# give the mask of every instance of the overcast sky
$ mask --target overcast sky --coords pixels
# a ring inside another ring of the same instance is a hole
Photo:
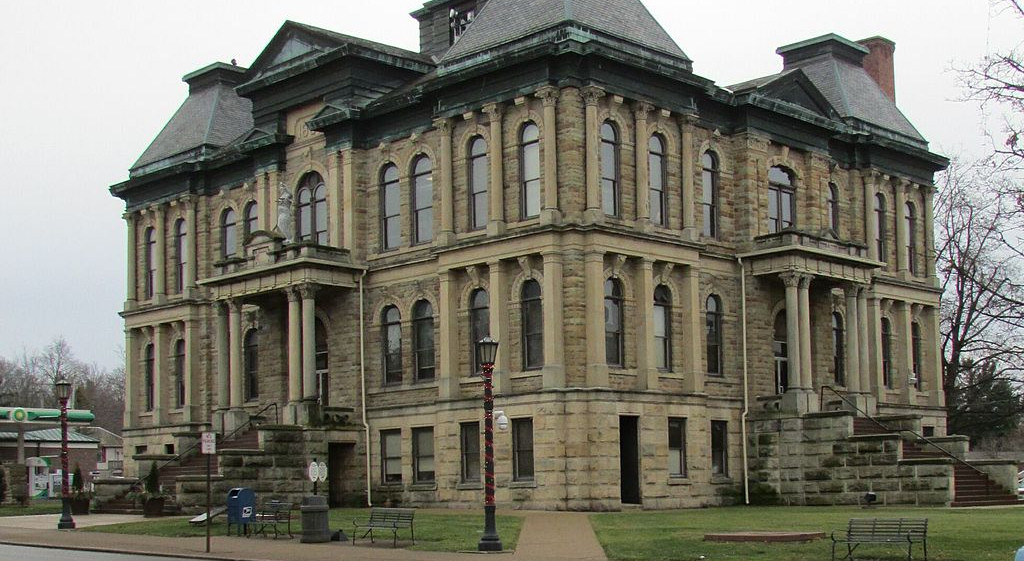
[[[122,362],[123,332],[119,313],[125,297],[125,233],[122,202],[109,195],[108,186],[126,179],[128,169],[188,95],[180,76],[218,60],[249,66],[287,18],[296,21],[418,51],[418,27],[408,14],[423,4],[418,0],[242,1],[104,1],[0,0],[0,19],[6,23],[0,38],[0,194],[0,357],[38,350],[58,335],[66,338],[79,358],[110,369]],[[819,0],[748,1],[646,0],[645,4],[693,61],[695,72],[723,86],[778,72],[782,65],[776,47],[832,32],[853,40],[880,35],[895,41],[897,104],[940,154],[982,153],[990,143],[982,133],[982,117],[977,106],[957,101],[961,96],[953,68],[974,61],[991,51],[1017,45],[1024,24],[982,0],[858,0],[850,2]],[[998,127],[998,113],[986,117]]]

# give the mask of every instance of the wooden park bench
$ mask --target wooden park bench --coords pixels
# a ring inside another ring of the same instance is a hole
[[[368,521],[362,522],[354,520],[353,544],[355,544],[357,533],[364,530],[363,538],[369,535],[372,544],[374,540],[373,535],[373,530],[386,530],[393,533],[393,547],[397,547],[397,539],[398,529],[409,528],[413,544],[415,544],[413,522],[415,510],[407,508],[394,508],[372,507]]]
[[[291,518],[292,503],[288,503],[274,500],[263,505],[261,509],[256,512],[254,521],[255,529],[253,535],[261,534],[267,536],[267,529],[273,529],[275,539],[281,534],[286,534],[289,538],[293,537],[290,526]]]
[[[846,543],[848,552],[842,559],[854,559],[853,555],[858,546],[862,544],[883,544],[906,545],[907,549],[907,560],[912,561],[912,548],[914,543],[921,543],[923,548],[924,561],[927,561],[927,519],[909,518],[888,519],[880,518],[878,519],[850,519],[845,533],[838,531],[832,533],[832,560],[836,561],[836,544]]]

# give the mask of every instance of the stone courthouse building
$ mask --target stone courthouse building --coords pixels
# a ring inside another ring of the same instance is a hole
[[[473,342],[488,335],[498,340],[495,406],[510,422],[496,434],[497,498],[502,508],[617,510],[630,504],[661,508],[724,504],[750,480],[768,485],[788,503],[851,502],[873,489],[887,502],[951,502],[952,460],[912,460],[900,444],[918,432],[958,450],[964,440],[947,436],[939,354],[939,299],[933,253],[933,174],[947,165],[895,106],[892,42],[878,37],[856,42],[832,34],[779,48],[781,72],[725,88],[693,73],[690,59],[638,0],[431,0],[411,15],[420,23],[421,49],[415,52],[287,21],[249,68],[217,62],[184,76],[189,96],[112,193],[126,202],[128,290],[124,311],[127,357],[126,472],[143,474],[152,460],[178,460],[203,430],[256,432],[254,450],[233,450],[229,440],[219,460],[222,486],[253,485],[258,493],[300,495],[311,490],[303,468],[314,457],[329,463],[332,503],[399,501],[419,505],[481,503],[482,391]],[[891,422],[891,435],[857,435],[865,417]],[[855,468],[877,455],[875,475]],[[189,494],[189,476],[178,476],[179,497]]]

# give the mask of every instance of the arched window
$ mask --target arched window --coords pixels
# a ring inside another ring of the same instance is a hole
[[[904,217],[906,233],[906,246],[905,251],[908,269],[911,274],[917,274],[916,253],[917,240],[916,227],[917,222],[914,204],[909,202],[905,204]]]
[[[715,376],[723,376],[722,353],[723,344],[722,337],[722,304],[720,298],[716,295],[710,295],[706,302],[706,340],[707,374]]]
[[[326,187],[320,174],[313,172],[309,172],[303,178],[297,193],[297,211],[298,237],[300,241],[308,241],[322,245],[328,243],[327,230],[327,220]]]
[[[315,321],[314,341],[315,343],[315,366],[317,378],[317,392],[321,407],[329,406],[330,387],[329,378],[329,348],[326,327],[318,317]]]
[[[650,220],[654,224],[666,227],[668,223],[667,208],[667,193],[665,189],[667,182],[667,172],[665,142],[661,135],[655,134],[650,137],[648,158],[649,172],[649,190]]]
[[[154,410],[155,394],[155,349],[153,344],[150,343],[145,346],[144,353],[144,389],[145,393],[144,410],[148,412]]]
[[[775,369],[775,390],[777,394],[784,394],[788,389],[788,337],[786,311],[784,310],[779,312],[776,316],[773,327],[773,350]]]
[[[490,335],[489,295],[484,289],[477,289],[472,292],[470,299],[469,318],[470,324],[470,339],[469,354],[472,358],[472,375],[478,375],[482,370],[478,355],[476,351],[476,343],[482,339]]]
[[[154,228],[150,227],[145,230],[144,238],[145,250],[145,265],[146,273],[144,290],[146,299],[152,299],[155,293],[156,263],[155,251],[156,249],[156,237]]]
[[[244,395],[245,401],[250,401],[258,399],[259,391],[258,331],[255,329],[250,329],[244,334],[243,343]]]
[[[184,407],[186,403],[185,380],[185,372],[186,360],[185,349],[186,347],[184,339],[177,339],[174,344],[173,364],[174,372],[175,396],[175,408],[180,408]]]
[[[537,281],[530,279],[523,284],[521,292],[521,311],[523,370],[542,368],[544,363],[543,346],[543,316],[541,294],[541,287]]]
[[[718,210],[719,188],[719,166],[716,154],[707,150],[702,157],[702,199],[703,235],[707,237],[718,238]]]
[[[470,227],[474,230],[484,229],[487,225],[489,220],[489,165],[486,142],[480,137],[476,137],[471,140],[469,151],[469,163],[468,170],[470,198]]]
[[[768,231],[775,233],[794,226],[795,208],[795,192],[791,172],[780,166],[775,166],[769,169]]]
[[[913,385],[917,390],[921,390],[922,386],[922,334],[920,325],[917,321],[911,323],[911,347],[912,363]]]
[[[174,242],[175,282],[176,290],[179,294],[183,292],[186,283],[185,274],[187,255],[187,244],[188,244],[186,223],[184,219],[179,219],[175,222],[174,231]]]
[[[886,236],[887,232],[886,225],[886,201],[884,196],[879,192],[875,197],[875,207],[874,211],[876,216],[874,236],[879,260],[884,262],[888,261],[886,242]]]
[[[243,237],[246,239],[254,233],[258,228],[258,204],[254,201],[247,203],[244,208],[243,225]]]
[[[828,187],[826,204],[827,208],[827,220],[828,226],[837,236],[839,232],[839,189],[837,185],[833,183],[829,183]]]
[[[401,235],[400,212],[401,202],[398,167],[390,163],[381,173],[380,203],[381,215],[381,229],[382,249],[386,250],[397,248],[401,243]]]
[[[619,217],[621,213],[621,197],[619,179],[620,175],[619,154],[619,137],[616,127],[609,121],[604,121],[600,131],[600,161],[603,213],[609,216]]]
[[[883,383],[886,388],[891,389],[894,387],[892,357],[892,333],[891,322],[886,318],[881,318],[881,330],[882,346],[881,350],[882,356],[882,365]]]
[[[620,280],[613,279],[607,279],[604,285],[604,307],[606,354],[606,363],[611,366],[624,367],[624,339],[623,294]]]
[[[384,385],[400,384],[402,380],[402,354],[401,331],[400,314],[397,308],[389,305],[382,313],[382,330],[384,374]]]
[[[541,203],[540,182],[541,184],[539,129],[533,122],[527,122],[523,127],[520,134],[520,144],[519,151],[521,188],[520,199],[520,212],[522,220],[539,216]]]
[[[413,342],[415,362],[415,375],[417,381],[435,379],[434,325],[432,306],[427,300],[420,300],[413,306]]]
[[[412,196],[414,243],[418,244],[431,242],[433,234],[433,189],[431,160],[426,156],[419,156],[413,165],[412,184]]]
[[[237,240],[236,215],[234,209],[228,208],[221,214],[220,232],[220,236],[222,244],[221,251],[222,258],[227,259],[235,257],[237,250]]]
[[[838,312],[833,312],[831,318],[832,322],[833,356],[834,382],[837,386],[846,386],[845,371],[845,332],[843,319]]]
[[[671,299],[669,289],[664,285],[659,285],[654,291],[654,319],[655,357],[655,366],[661,370],[671,370],[672,357],[671,350],[672,345],[671,328]]]

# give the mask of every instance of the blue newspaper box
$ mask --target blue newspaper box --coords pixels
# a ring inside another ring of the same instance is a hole
[[[253,491],[249,488],[233,488],[228,492],[227,503],[228,533],[230,536],[232,525],[235,525],[236,535],[249,534],[249,526],[255,519],[255,496]]]

